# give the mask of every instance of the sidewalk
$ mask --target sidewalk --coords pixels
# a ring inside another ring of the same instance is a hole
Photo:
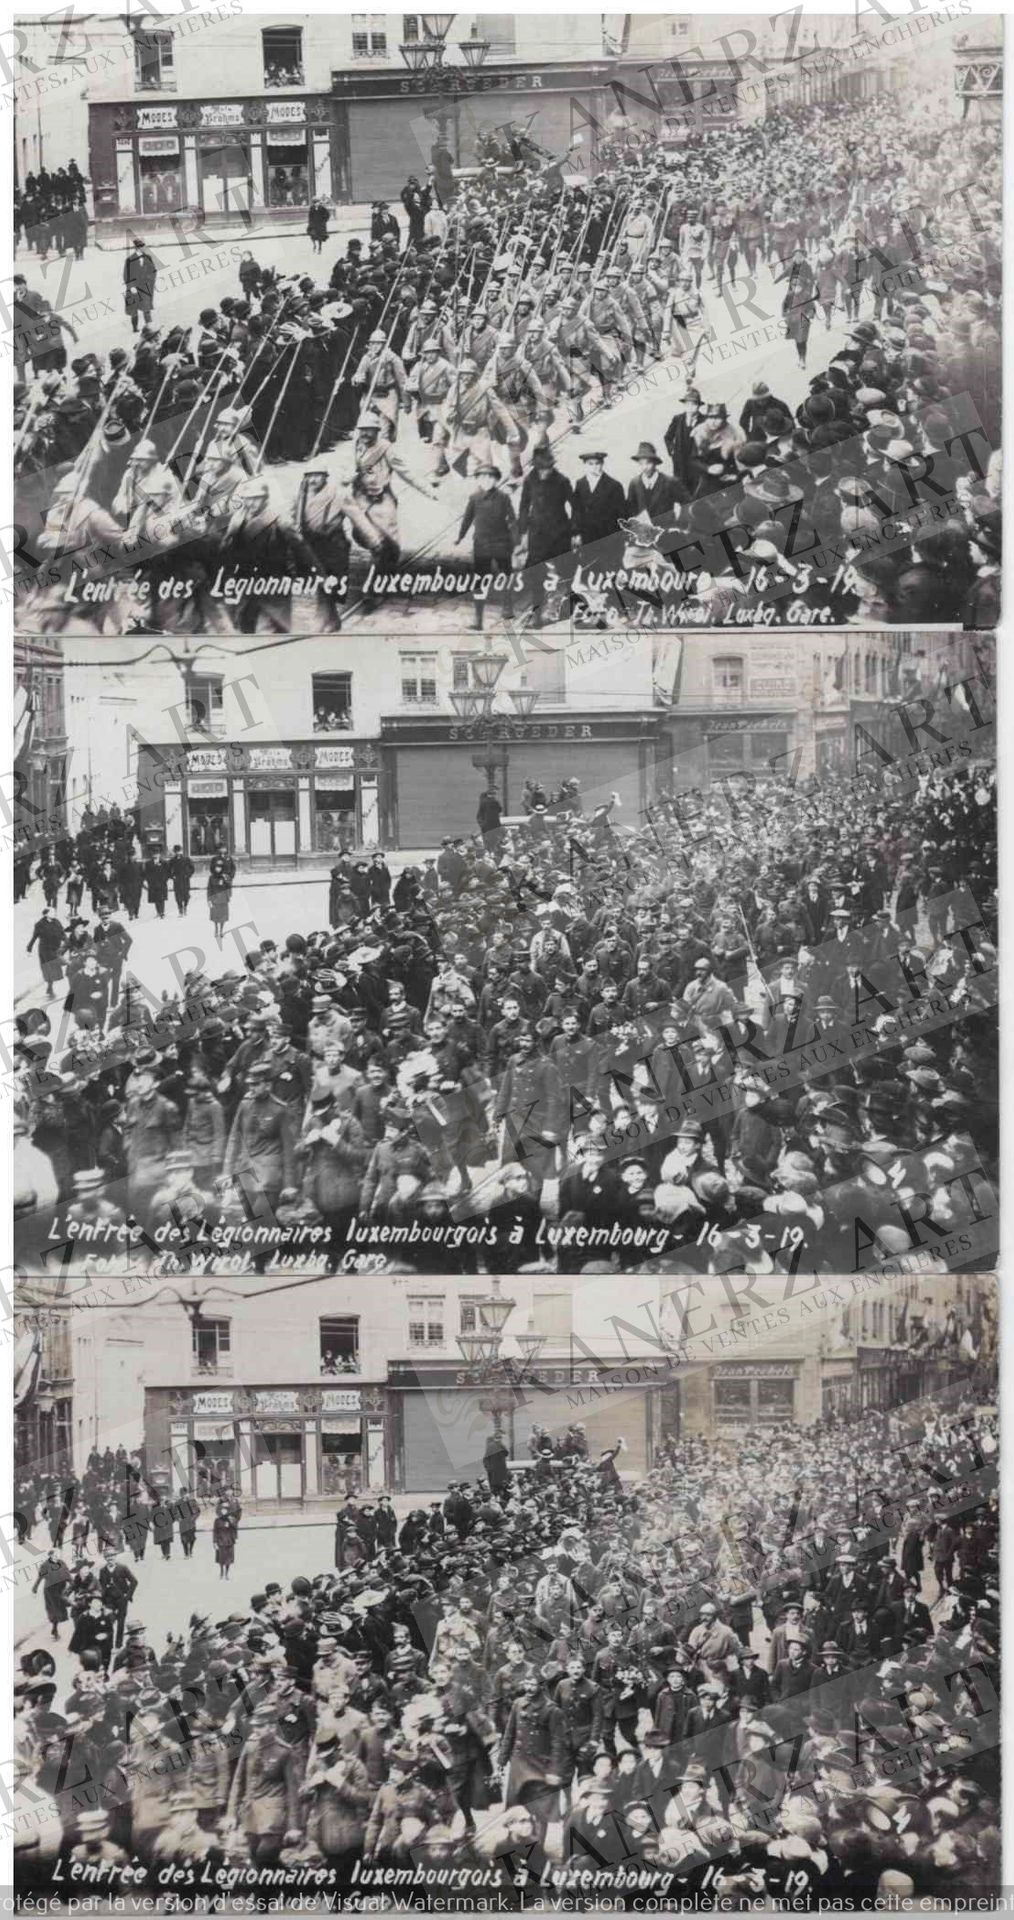
[[[89,220],[89,243],[102,253],[125,253],[139,236],[157,253],[174,247],[191,249],[200,240],[217,243],[236,241],[250,246],[263,239],[307,238],[307,207],[253,208],[247,217],[240,213],[206,215],[197,208],[187,207],[170,216],[139,213]],[[366,241],[369,237],[372,208],[368,202],[331,207],[327,245],[357,236]],[[390,207],[401,227],[403,236],[407,229],[407,219],[398,205]]]

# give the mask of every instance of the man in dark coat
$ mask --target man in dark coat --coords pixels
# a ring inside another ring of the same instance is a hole
[[[556,470],[553,453],[548,444],[535,447],[530,471],[523,482],[519,505],[519,535],[526,543],[525,563],[533,613],[538,624],[545,601],[545,578],[550,567],[560,575],[567,569],[573,528],[573,491],[570,481]]]
[[[678,480],[666,476],[661,470],[659,455],[651,442],[640,442],[634,457],[638,468],[638,475],[630,484],[627,491],[627,507],[629,515],[645,517],[655,525],[674,526],[676,520],[675,507],[686,503],[688,496],[686,490]]]
[[[126,1617],[129,1604],[137,1586],[136,1578],[125,1564],[119,1561],[114,1550],[110,1548],[106,1551],[104,1563],[99,1573],[99,1590],[102,1601],[112,1616],[115,1629],[115,1645],[118,1649],[123,1643]]]
[[[494,1496],[501,1497],[507,1493],[510,1487],[509,1456],[502,1434],[495,1432],[488,1435],[483,1456],[483,1471],[490,1489]]]
[[[606,453],[596,450],[591,450],[580,455],[585,471],[574,488],[573,513],[573,542],[575,549],[595,549],[592,553],[581,556],[596,567],[608,568],[618,564],[621,551],[617,530],[626,505],[624,490],[620,482],[605,472]]]
[[[506,1803],[527,1806],[540,1841],[544,1839],[547,1825],[559,1815],[560,1790],[567,1768],[567,1745],[564,1718],[535,1669],[525,1671],[520,1694],[510,1709],[499,1751],[499,1764],[507,1770]]]
[[[195,867],[193,862],[183,853],[181,846],[174,846],[168,865],[168,870],[178,911],[181,916],[186,916],[190,901],[191,882]]]

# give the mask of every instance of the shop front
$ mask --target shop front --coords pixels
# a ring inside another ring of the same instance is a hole
[[[676,789],[700,787],[741,774],[747,780],[785,773],[790,768],[795,739],[795,713],[777,709],[753,708],[733,713],[717,711],[677,717],[671,723],[673,782]]]
[[[475,167],[487,136],[505,137],[504,130],[513,127],[530,135],[544,153],[555,157],[567,154],[576,135],[581,134],[580,165],[590,169],[600,136],[608,135],[608,117],[616,102],[608,88],[611,63],[543,65],[533,68],[490,64],[480,69],[444,69],[438,93],[429,73],[379,72],[334,71],[331,83],[339,136],[348,154],[347,198],[354,202],[397,199],[410,173],[421,177],[429,164],[453,186],[449,170]]]
[[[476,1480],[483,1472],[483,1451],[494,1426],[494,1392],[499,1403],[503,1435],[511,1460],[529,1466],[531,1433],[537,1424],[558,1437],[573,1423],[583,1424],[590,1458],[594,1459],[622,1436],[627,1443],[618,1463],[621,1473],[638,1478],[649,1472],[659,1447],[680,1432],[680,1390],[677,1383],[660,1378],[656,1364],[633,1360],[614,1369],[538,1363],[529,1385],[510,1390],[475,1384],[465,1370],[434,1361],[433,1366],[393,1363],[388,1378],[396,1488],[404,1493],[443,1493],[451,1480]]]
[[[343,177],[343,155],[336,139],[332,106],[328,96],[306,96],[295,99],[260,98],[236,101],[194,101],[153,104],[93,104],[89,110],[90,157],[96,218],[147,217],[164,219],[183,209],[199,209],[206,217],[247,215],[255,210],[305,207],[314,194],[338,197]]]
[[[821,1381],[821,1414],[824,1419],[843,1419],[854,1411],[856,1403],[856,1363],[850,1358],[836,1361],[828,1360],[824,1362]]]
[[[142,831],[169,848],[179,845],[197,862],[225,852],[242,864],[286,866],[331,862],[339,850],[380,844],[380,771],[374,742],[336,743],[301,742],[253,746],[226,743],[195,747],[141,745],[139,750],[138,775]]]
[[[190,1490],[210,1501],[225,1487],[236,1487],[245,1503],[295,1507],[315,1500],[340,1501],[348,1493],[383,1490],[389,1483],[386,1395],[382,1385],[334,1387],[146,1389],[145,1418],[146,1463],[150,1471],[169,1469],[174,1491]]]
[[[857,1360],[858,1403],[861,1410],[869,1408],[884,1409],[895,1405],[899,1399],[898,1384],[900,1374],[899,1357],[894,1348],[859,1348]]]
[[[505,815],[519,815],[524,782],[537,779],[550,794],[566,777],[579,779],[586,813],[615,792],[620,796],[622,821],[633,826],[654,797],[660,755],[668,750],[660,732],[660,714],[635,713],[607,718],[576,713],[507,722],[498,735],[481,734],[445,716],[407,719],[381,718],[381,765],[385,805],[382,815],[385,845],[420,849],[439,845],[443,836],[475,834],[478,797],[492,777]]]

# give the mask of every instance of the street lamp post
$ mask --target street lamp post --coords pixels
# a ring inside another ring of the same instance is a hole
[[[472,765],[484,771],[489,788],[494,788],[497,770],[501,775],[504,813],[510,813],[508,778],[511,742],[523,737],[523,724],[534,712],[540,697],[537,691],[529,689],[508,689],[511,708],[497,708],[495,702],[498,682],[507,664],[506,658],[486,652],[471,662],[475,688],[452,692],[451,699],[464,731],[481,743],[480,750],[472,756]]]
[[[478,1324],[474,1332],[458,1336],[458,1344],[467,1369],[477,1384],[488,1387],[489,1391],[480,1402],[480,1409],[492,1416],[494,1437],[503,1438],[504,1417],[515,1406],[545,1343],[545,1336],[536,1333],[530,1317],[527,1328],[513,1337],[520,1351],[520,1361],[502,1353],[505,1328],[517,1302],[502,1294],[500,1278],[491,1279],[491,1293],[476,1302]]]
[[[455,14],[429,14],[420,16],[423,38],[401,44],[399,49],[404,62],[412,73],[427,73],[432,78],[436,92],[448,90],[453,80],[445,66],[447,39]],[[462,64],[468,71],[477,71],[483,66],[490,50],[490,42],[481,38],[474,26],[470,37],[458,43]]]

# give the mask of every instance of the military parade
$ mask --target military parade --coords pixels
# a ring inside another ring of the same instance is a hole
[[[887,95],[770,112],[765,121],[601,146],[591,172],[580,144],[554,158],[530,140],[505,153],[491,141],[461,178],[405,186],[406,227],[381,206],[337,254],[326,238],[329,207],[312,208],[313,272],[284,272],[237,245],[231,291],[171,326],[160,323],[158,239],[133,238],[123,259],[123,343],[75,354],[73,317],[33,288],[31,262],[15,277],[17,594],[21,624],[38,631],[325,631],[422,607],[439,622],[444,604],[460,619],[602,622],[617,568],[678,574],[678,591],[647,597],[660,623],[713,625],[756,612],[773,580],[778,620],[991,623],[999,579],[999,146],[989,125],[905,123],[905,103]],[[607,577],[605,594],[581,586],[581,564]]]

